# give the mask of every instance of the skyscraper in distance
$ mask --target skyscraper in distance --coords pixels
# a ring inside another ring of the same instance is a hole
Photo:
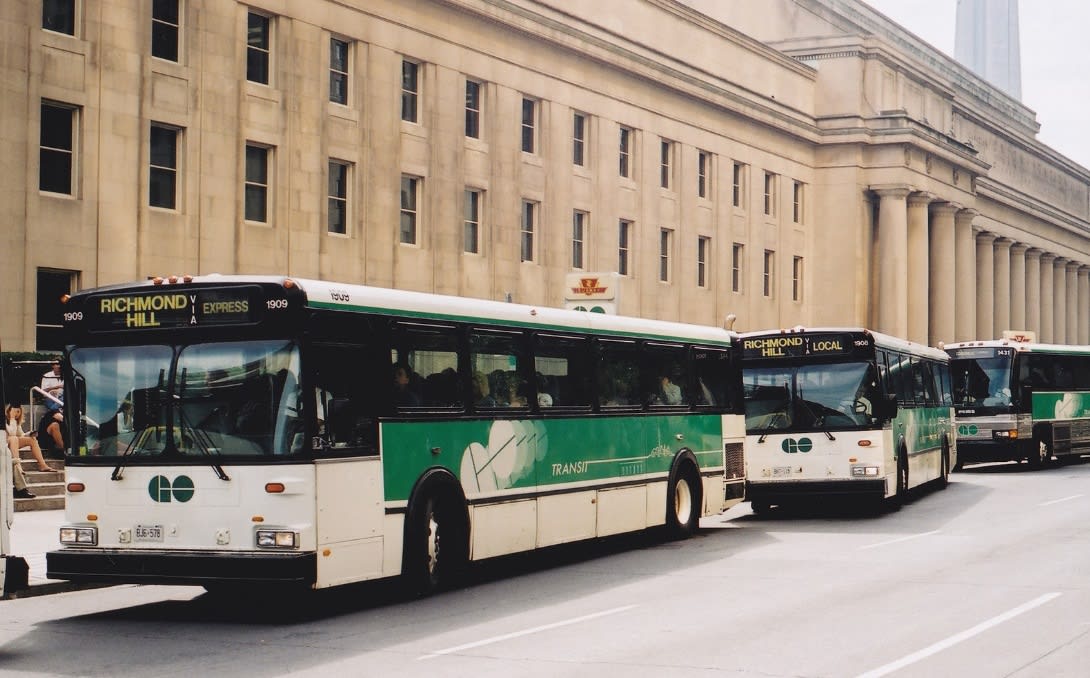
[[[955,58],[975,72],[1016,99],[1021,100],[1021,81],[1018,0],[957,0],[955,47]]]

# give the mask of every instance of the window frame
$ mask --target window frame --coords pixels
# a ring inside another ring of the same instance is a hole
[[[464,191],[463,198],[464,202],[463,209],[463,253],[470,254],[481,254],[481,208],[485,191],[481,189],[467,187]],[[472,239],[472,249],[469,247]]]
[[[660,188],[668,190],[673,190],[673,168],[674,142],[664,139],[660,143]]]
[[[347,161],[329,157],[327,164],[327,199],[326,234],[349,236],[349,226],[351,222],[350,205],[350,197],[352,181],[352,163]],[[341,214],[343,221],[341,230],[335,230],[333,216],[337,211]],[[335,185],[334,168],[338,168],[342,175],[339,179],[341,192],[335,192]],[[339,210],[334,208],[339,206]]]
[[[521,106],[521,122],[520,126],[521,136],[520,146],[523,153],[537,155],[539,143],[538,134],[540,111],[540,101],[527,96],[523,96]]]
[[[586,153],[585,155],[587,140],[588,115],[578,112],[573,112],[573,125],[572,129],[573,151],[573,165],[581,167],[586,167]]]
[[[39,178],[38,187],[40,192],[57,195],[76,196],[78,161],[77,149],[79,148],[79,107],[51,100],[42,99],[39,108]],[[50,157],[60,161],[63,166],[61,170],[67,175],[66,190],[53,190],[60,187],[60,181],[45,181],[45,171],[53,169],[53,162],[46,162]],[[62,116],[61,110],[67,119],[64,135],[53,136],[58,130],[45,118],[56,116],[58,125]],[[58,141],[65,141],[67,146],[48,143]],[[47,108],[51,112],[47,117]],[[60,136],[67,136],[62,140]]]
[[[697,197],[706,200],[710,200],[709,189],[711,177],[712,163],[711,152],[700,150],[697,156]]]
[[[762,290],[764,298],[775,298],[775,250],[764,249],[763,257]]]
[[[273,20],[271,16],[250,9],[247,14],[246,65],[246,82],[267,86],[271,86],[273,69],[272,62],[273,28]],[[263,24],[263,30],[256,36],[263,39],[263,44],[255,44],[253,31],[261,26],[254,26],[255,19]],[[257,72],[263,69],[263,73]]]
[[[180,169],[180,150],[182,138],[182,130],[175,126],[153,121],[149,124],[148,195],[148,205],[155,208],[173,210],[177,210],[178,204]],[[156,130],[170,133],[173,146],[172,153],[172,165],[166,165],[156,162]],[[154,201],[156,180],[156,176],[169,180],[170,190],[170,199],[169,204],[158,204]]]
[[[801,302],[803,295],[803,286],[804,260],[802,256],[794,255],[792,263],[792,301]]]
[[[744,164],[736,161],[732,162],[732,206],[740,209],[744,209],[745,183],[745,175]]]
[[[797,181],[793,181],[793,223],[802,225],[804,217],[804,183]]]
[[[631,276],[632,233],[634,221],[621,218],[618,222],[618,268],[617,273],[622,276]]]
[[[176,63],[180,61],[182,5],[181,0],[154,0],[152,4],[151,41],[149,52],[152,57]],[[168,3],[173,10],[173,17],[160,15],[158,10]],[[166,49],[167,54],[162,53],[164,45],[163,40],[167,40]]]
[[[619,176],[626,179],[632,179],[633,170],[632,163],[632,149],[634,133],[633,129],[622,125],[619,129]]]
[[[421,85],[420,63],[406,58],[402,58],[400,86],[401,100],[401,121],[412,124],[419,124],[419,104]]]
[[[261,223],[267,225],[271,223],[270,215],[272,211],[270,187],[272,183],[272,163],[273,151],[272,147],[247,140],[245,144],[244,163],[244,220],[253,223]],[[251,151],[261,154],[263,162],[263,177],[257,177],[252,174],[252,170],[259,169],[255,166],[251,166]],[[261,199],[261,213],[260,218],[252,218],[251,206],[256,209],[258,203],[251,203],[251,197],[256,198],[260,194]]]
[[[422,178],[414,175],[402,173],[399,190],[400,197],[399,202],[400,207],[399,216],[399,245],[417,246],[420,241],[420,203]]]
[[[708,288],[708,266],[709,256],[711,249],[711,237],[702,235],[697,237],[697,287],[704,289]]]
[[[659,249],[659,281],[665,283],[671,282],[672,276],[672,254],[674,230],[667,228],[660,228]]]
[[[532,263],[536,261],[536,237],[537,225],[540,221],[540,202],[527,199],[523,199],[520,219],[520,263]]]
[[[481,122],[483,107],[484,83],[467,77],[465,89],[465,126],[464,133],[467,138],[481,139]],[[471,103],[471,89],[475,90],[473,94],[473,99]]]
[[[577,209],[573,210],[572,225],[572,253],[571,264],[573,270],[584,270],[586,266],[585,250],[587,226],[589,222],[589,212]]]
[[[346,39],[342,39],[331,35],[329,45],[329,101],[337,105],[348,106],[350,99],[351,66],[352,56],[352,42]],[[343,70],[338,68],[338,50],[338,46],[343,46]]]
[[[776,216],[776,181],[777,175],[771,172],[766,171],[764,174],[764,184],[763,201],[764,215],[773,218]]]
[[[80,13],[81,5],[80,0],[42,0],[42,29],[54,33],[75,37],[79,27],[81,19]],[[58,17],[65,23],[59,26],[55,25],[51,26]]]
[[[740,294],[744,293],[744,263],[745,245],[742,243],[734,242],[732,245],[732,292]]]

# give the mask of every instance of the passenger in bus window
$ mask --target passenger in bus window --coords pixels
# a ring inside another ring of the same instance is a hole
[[[679,385],[673,382],[669,374],[663,374],[659,379],[659,391],[652,396],[652,402],[656,404],[667,405],[678,405],[683,404],[681,389]]]
[[[395,401],[398,406],[420,406],[420,398],[410,386],[411,376],[411,368],[402,363],[393,364],[393,375],[395,395]]]
[[[524,383],[517,373],[512,371],[505,374],[506,394],[506,400],[509,407],[523,408],[529,406],[525,394]]]
[[[548,378],[543,374],[539,372],[536,374],[537,390],[537,403],[539,408],[546,408],[553,407],[554,403],[554,399],[550,391]]]
[[[473,397],[475,406],[488,408],[497,406],[496,400],[491,394],[488,378],[481,372],[474,372],[472,377]]]

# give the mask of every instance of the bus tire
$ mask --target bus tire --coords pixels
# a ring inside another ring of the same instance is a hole
[[[677,466],[668,487],[666,514],[666,526],[668,539],[682,539],[690,536],[698,529],[702,503],[700,478],[691,463],[683,462]]]
[[[770,502],[764,501],[751,501],[751,510],[753,513],[758,515],[767,513],[771,508]]]
[[[448,487],[436,487],[423,490],[413,501],[407,515],[402,571],[402,578],[409,592],[418,596],[426,596],[455,586],[463,576],[468,562],[468,533],[465,507],[459,493]]]

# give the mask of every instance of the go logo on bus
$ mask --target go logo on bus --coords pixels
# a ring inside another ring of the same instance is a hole
[[[191,478],[185,475],[177,476],[172,483],[167,477],[159,475],[152,478],[147,489],[153,501],[161,503],[168,503],[172,501],[185,502],[189,501],[194,495],[194,484]]]
[[[783,441],[781,445],[782,450],[786,453],[806,453],[812,450],[812,440],[806,437],[803,437],[798,439],[788,438]]]
[[[964,436],[970,436],[978,434],[978,426],[971,424],[966,425],[964,424],[958,427],[958,434]]]

